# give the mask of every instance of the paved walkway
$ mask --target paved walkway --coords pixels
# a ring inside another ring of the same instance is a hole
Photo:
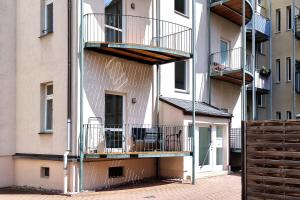
[[[225,175],[223,176],[208,178],[203,178],[198,180],[196,185],[176,183],[162,183],[137,185],[134,187],[128,187],[116,189],[111,191],[107,191],[88,193],[81,194],[70,197],[57,195],[31,194],[6,194],[0,191],[0,200],[50,200],[54,199],[61,200],[127,200],[241,200],[241,180],[240,176],[234,175]]]

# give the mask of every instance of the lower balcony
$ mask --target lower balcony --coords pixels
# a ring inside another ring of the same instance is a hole
[[[84,41],[85,49],[91,50],[99,53],[111,55],[151,65],[156,64],[163,64],[188,59],[192,57],[192,45],[191,41],[192,37],[192,29],[188,27],[171,22],[151,18],[127,15],[118,15],[102,13],[91,13],[84,16]]]
[[[151,125],[125,124],[115,125],[93,124],[84,124],[84,153],[86,159],[113,159],[136,158],[165,157],[175,157],[192,156],[192,139],[188,134],[188,127],[183,126]]]
[[[211,64],[210,69],[210,73],[212,78],[239,85],[243,85],[243,75],[242,54],[242,48],[236,48],[231,50],[223,51],[211,54],[210,58]],[[250,61],[249,60],[251,59],[247,59],[249,62],[246,63],[245,74],[245,84],[250,84],[253,80],[252,69]]]
[[[260,71],[262,70],[257,69],[255,73],[255,86],[257,93],[262,94],[268,94],[270,91],[271,87],[271,83],[270,78],[271,74],[264,74]],[[251,84],[248,88],[250,89],[248,90],[252,90]]]

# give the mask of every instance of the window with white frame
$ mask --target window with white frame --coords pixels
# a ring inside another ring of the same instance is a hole
[[[282,112],[278,111],[276,113],[276,119],[281,120],[281,113]]]
[[[40,0],[42,1],[41,20],[42,21],[41,25],[42,25],[41,29],[42,34],[46,34],[54,32],[53,31],[53,0]]]
[[[290,56],[289,58],[288,56],[286,59],[286,81],[291,81],[292,77],[291,61],[291,60]]]
[[[53,84],[51,83],[45,85],[45,89],[44,108],[44,131],[49,132],[51,132],[53,129]]]
[[[280,9],[276,9],[275,13],[276,11],[275,26],[275,30],[276,32],[280,32],[281,30],[281,10]]]
[[[174,0],[174,4],[175,12],[176,12],[183,15],[188,16],[188,0]]]
[[[181,91],[187,91],[188,89],[188,65],[187,61],[180,61],[175,63],[175,89]]]
[[[292,119],[292,115],[291,111],[287,111],[286,114],[286,119]]]
[[[257,97],[257,106],[260,107],[264,107],[265,105],[265,98],[263,97],[266,97],[262,94],[258,94]]]
[[[280,67],[281,69],[280,64],[280,59],[276,59],[276,75],[275,73],[276,77],[276,83],[280,83],[281,79],[281,71]]]
[[[286,9],[286,26],[287,30],[291,30],[292,26],[292,15],[291,6],[287,6]]]
[[[266,46],[264,42],[258,42],[257,47],[257,53],[264,55],[266,51]]]

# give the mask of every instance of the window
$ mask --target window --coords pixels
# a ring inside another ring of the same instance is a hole
[[[265,48],[266,50],[265,46],[265,43],[261,42],[258,42],[257,47],[257,53],[264,55],[265,53]]]
[[[221,64],[225,66],[229,66],[229,49],[230,45],[228,41],[222,40],[220,42],[221,61]]]
[[[216,137],[219,138],[223,138],[223,127],[221,126],[217,126],[216,129]]]
[[[115,178],[122,177],[123,175],[124,168],[122,167],[109,167],[109,171],[108,175],[109,173],[109,178]]]
[[[286,9],[286,22],[287,30],[291,30],[292,26],[292,17],[291,6],[287,6]]]
[[[53,84],[51,83],[44,85],[44,103],[43,108],[44,106],[44,131],[49,132],[51,132],[53,128]]]
[[[264,107],[265,103],[265,100],[264,95],[260,94],[258,94],[257,97],[257,106],[260,107]]]
[[[41,19],[42,21],[41,26],[42,24],[41,30],[42,34],[46,34],[54,32],[53,31],[53,0],[42,0],[42,9],[41,14],[42,12]]]
[[[281,76],[280,72],[281,74],[280,63],[280,59],[276,59],[276,83],[280,83]]]
[[[286,114],[286,119],[292,119],[292,115],[291,111],[287,111]]]
[[[188,81],[188,72],[187,61],[180,61],[175,63],[175,88],[176,90],[187,91],[188,89],[187,85]]]
[[[300,67],[299,63],[300,65],[299,61],[296,61],[295,77],[295,89],[297,93],[300,93]]]
[[[281,10],[280,9],[276,9],[276,13],[275,26],[276,24],[275,30],[276,32],[280,32],[281,30]]]
[[[50,168],[48,167],[41,167],[41,172],[40,176],[43,178],[49,178],[50,176]]]
[[[279,112],[276,112],[276,119],[281,120],[281,112],[277,111]]]
[[[291,81],[292,77],[290,76],[292,76],[292,72],[290,71],[292,71],[291,66],[291,58],[289,57],[287,58],[286,59],[286,81]]]
[[[176,0],[174,1],[175,7],[175,11],[186,16],[188,16],[188,0]]]
[[[262,4],[262,0],[258,0],[257,2],[259,3],[257,4],[261,6]]]

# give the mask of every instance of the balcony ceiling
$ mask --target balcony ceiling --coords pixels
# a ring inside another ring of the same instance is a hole
[[[240,70],[229,71],[223,72],[215,72],[211,74],[211,76],[214,80],[215,79],[231,83],[238,85],[242,85],[243,83],[243,72],[240,68]],[[253,80],[253,77],[251,73],[247,71],[245,71],[245,83],[246,85],[250,84]]]
[[[147,46],[138,44],[116,43],[92,43],[90,42],[85,44],[85,49],[94,51],[99,53],[104,54],[110,55],[138,62],[145,64],[153,65],[158,64],[164,64],[188,59],[192,57],[192,54],[190,53],[179,51],[162,48],[156,47]]]
[[[243,0],[213,0],[211,4],[211,11],[231,21],[236,24],[241,26],[242,24],[242,8]],[[253,13],[252,7],[250,3],[246,0],[246,25],[251,20]]]

